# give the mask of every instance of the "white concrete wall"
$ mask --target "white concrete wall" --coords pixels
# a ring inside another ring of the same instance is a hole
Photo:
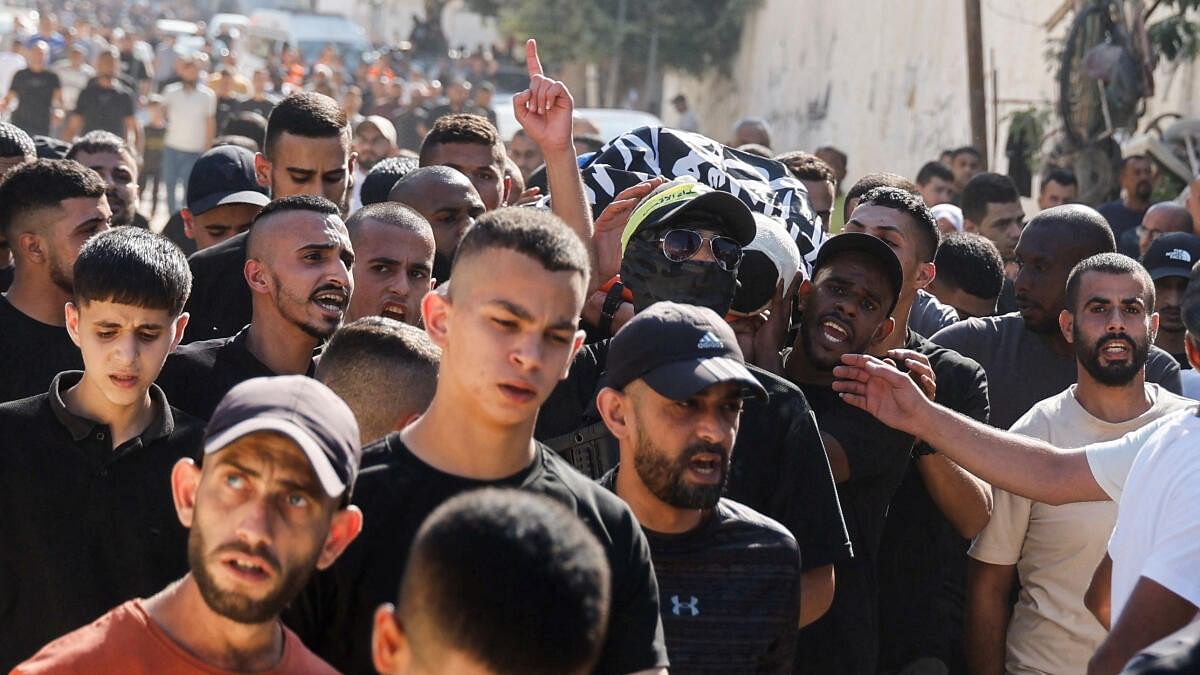
[[[679,92],[687,94],[706,134],[727,141],[735,121],[743,115],[761,115],[772,123],[775,150],[810,149],[833,143],[849,154],[849,183],[866,172],[888,170],[912,177],[924,161],[936,158],[938,150],[970,142],[963,4],[962,0],[768,0],[746,25],[732,80],[696,79],[671,74],[665,79],[664,102]],[[993,169],[1004,170],[1005,116],[1028,105],[1006,100],[1030,100],[1050,104],[1056,97],[1055,64],[1046,61],[1049,37],[1043,25],[1059,5],[1059,0],[983,0],[984,55],[988,81],[988,127]],[[1193,64],[1179,70],[1166,97],[1166,70],[1158,73],[1159,95],[1145,120],[1159,111],[1197,112]],[[993,106],[991,68],[997,70],[1001,125],[998,139],[992,140]],[[670,123],[675,117],[669,103],[661,116]],[[1054,36],[1059,38],[1069,22],[1060,23]]]

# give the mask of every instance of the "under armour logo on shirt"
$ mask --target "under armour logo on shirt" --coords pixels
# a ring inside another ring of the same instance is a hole
[[[723,349],[724,346],[722,341],[710,331],[707,331],[700,339],[697,344],[697,349]]]
[[[672,611],[675,616],[681,616],[683,610],[689,610],[691,616],[696,618],[700,613],[698,606],[698,599],[694,596],[690,596],[690,602],[685,603],[681,602],[678,594],[671,597],[672,607]]]

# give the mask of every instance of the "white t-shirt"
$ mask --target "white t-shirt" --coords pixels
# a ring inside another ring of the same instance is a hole
[[[1046,673],[1083,673],[1090,658],[1104,638],[1106,633],[1082,602],[1090,581],[1102,557],[1117,514],[1117,505],[1111,501],[1078,503],[1054,506],[1038,502],[994,488],[994,507],[988,524],[972,545],[969,556],[992,565],[1016,565],[1020,584],[1019,595],[1007,629],[1006,672],[1015,675],[1040,675]],[[1195,402],[1173,394],[1152,383],[1144,385],[1152,406],[1143,414],[1121,423],[1111,423],[1092,416],[1075,398],[1076,385],[1037,403],[1011,427],[1011,431],[1043,440],[1059,448],[1073,448],[1118,438],[1180,408],[1194,409]]]
[[[1108,551],[1113,561],[1111,611],[1114,623],[1118,620],[1139,577],[1149,578],[1200,608],[1200,418],[1195,414],[1186,414],[1160,429],[1150,439],[1134,461],[1127,479],[1115,529],[1109,542]]]
[[[1193,369],[1181,370],[1180,374],[1182,389],[1182,393],[1185,397],[1200,400],[1200,371]]]
[[[185,89],[182,83],[177,82],[167,86],[162,95],[163,102],[168,121],[165,142],[166,147],[183,152],[203,153],[207,149],[207,123],[215,117],[217,98],[214,92],[202,84],[193,89]]]
[[[1089,445],[1085,449],[1085,455],[1094,478],[1100,486],[1114,502],[1120,503],[1127,478],[1137,455],[1155,433],[1160,429],[1175,423],[1194,414],[1198,409],[1194,406],[1159,418],[1120,438],[1111,441]]]

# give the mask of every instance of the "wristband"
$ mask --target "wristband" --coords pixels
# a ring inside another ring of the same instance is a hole
[[[601,309],[601,316],[597,328],[606,335],[612,336],[612,323],[617,312],[624,301],[623,293],[624,295],[625,288],[620,281],[615,281],[609,289],[606,295],[604,303]]]

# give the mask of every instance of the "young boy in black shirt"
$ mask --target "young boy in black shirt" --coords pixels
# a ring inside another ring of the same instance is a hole
[[[544,212],[507,207],[485,215],[468,232],[457,250],[449,292],[427,294],[421,306],[426,330],[442,351],[437,390],[427,412],[402,432],[393,433],[367,448],[354,499],[370,524],[331,571],[315,579],[286,620],[308,645],[335,667],[350,673],[371,673],[370,633],[375,608],[394,598],[414,535],[427,515],[456,494],[487,486],[511,487],[548,496],[579,515],[604,547],[612,573],[612,612],[596,673],[664,672],[667,662],[658,604],[658,591],[646,540],[631,512],[615,495],[587,479],[532,436],[539,407],[563,376],[584,338],[578,324],[589,273],[588,254],[579,240],[558,218]]]
[[[179,343],[188,319],[181,313],[192,279],[183,254],[166,239],[138,228],[122,227],[95,236],[82,248],[74,269],[74,300],[66,306],[67,330],[83,356],[84,372],[66,371],[55,377],[47,393],[0,405],[0,554],[0,669],[6,672],[49,640],[82,625],[129,598],[149,595],[187,571],[187,536],[176,517],[168,477],[178,459],[199,456],[203,432],[200,422],[172,408],[154,381],[168,353]]]

